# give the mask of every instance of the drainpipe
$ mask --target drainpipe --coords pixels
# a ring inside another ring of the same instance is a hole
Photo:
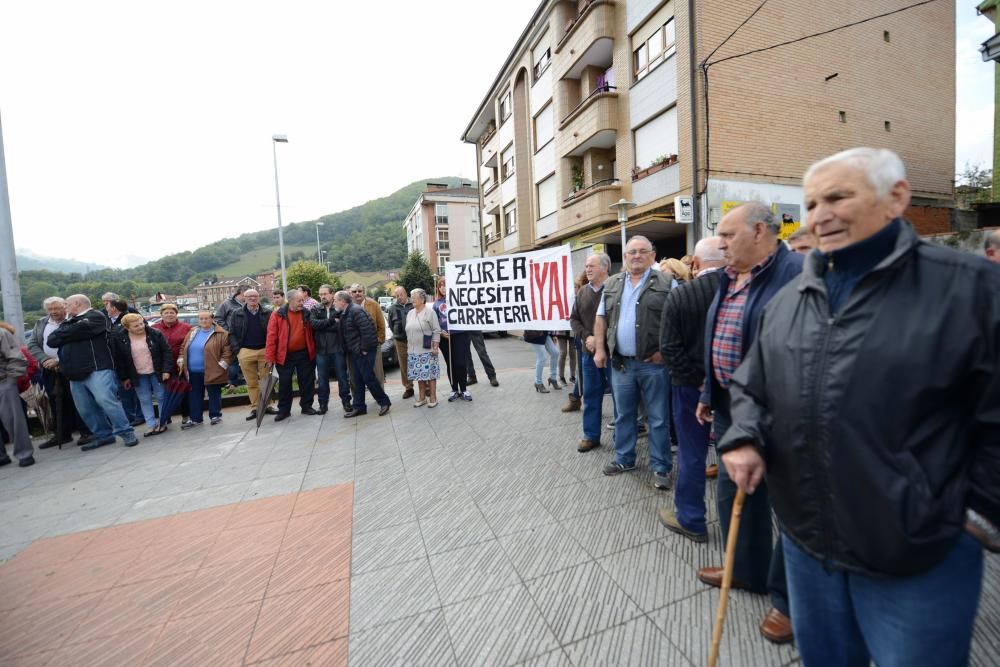
[[[697,65],[695,33],[695,0],[688,0],[689,69],[691,136],[692,213],[694,218],[692,240],[692,246],[689,250],[693,253],[693,245],[702,237],[702,223],[700,213],[699,181],[698,174],[699,157],[697,145],[698,141],[697,104],[697,78],[698,74]]]

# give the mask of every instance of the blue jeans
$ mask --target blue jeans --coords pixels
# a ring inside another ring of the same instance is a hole
[[[913,665],[956,666],[968,663],[971,638],[982,584],[983,557],[981,545],[964,532],[943,562],[922,574],[906,577],[876,577],[858,573],[834,571],[804,552],[787,536],[783,537],[794,635],[803,663],[806,667],[830,665],[868,667],[870,660],[882,667]]]
[[[114,434],[126,440],[136,437],[118,397],[118,392],[121,385],[114,371],[109,369],[93,371],[83,380],[74,380],[70,382],[71,391],[77,410],[96,439],[105,439]]]
[[[330,392],[331,368],[334,372],[334,376],[338,383],[339,395],[342,405],[351,404],[351,394],[346,357],[342,352],[332,352],[328,353],[316,353],[316,366],[318,378],[318,403],[321,408],[328,405]]]
[[[546,336],[544,345],[540,344],[531,344],[534,349],[536,358],[535,375],[535,384],[543,384],[542,375],[546,357],[548,354],[550,371],[549,376],[550,379],[557,379],[558,353],[558,349],[550,336]]]
[[[669,425],[667,411],[667,374],[662,365],[631,358],[622,358],[622,368],[612,368],[612,385],[617,413],[615,424],[615,462],[630,467],[636,464],[637,407],[641,399],[644,405],[648,423],[650,468],[657,473],[668,473],[672,467],[669,443]]]
[[[689,530],[699,533],[706,533],[705,472],[711,423],[699,424],[695,416],[696,409],[700,394],[696,386],[671,386],[673,416],[678,436],[678,472],[675,494],[675,505],[678,519],[682,526]]]
[[[599,443],[603,428],[602,419],[602,409],[604,396],[611,387],[611,367],[599,368],[594,364],[593,357],[588,351],[581,352],[580,376],[579,380],[582,381],[582,390],[583,434],[584,438]]]
[[[145,419],[135,387],[133,389],[125,389],[123,385],[118,388],[120,401],[127,418],[130,422],[140,419]]]
[[[156,428],[159,424],[159,420],[156,418],[152,400],[154,393],[156,397],[157,405],[162,406],[164,402],[165,389],[156,374],[138,375],[138,382],[134,386],[148,429]]]
[[[352,374],[357,390],[354,397],[353,408],[358,411],[367,412],[365,388],[370,392],[378,405],[383,406],[391,405],[391,401],[379,383],[374,371],[375,357],[381,352],[377,349],[364,354],[353,354],[351,361]],[[461,353],[465,354],[464,348]]]
[[[188,371],[191,388],[188,396],[190,417],[191,421],[202,424],[204,412],[203,407],[204,396],[207,390],[209,405],[209,418],[221,417],[221,398],[223,384],[205,384],[205,372]]]

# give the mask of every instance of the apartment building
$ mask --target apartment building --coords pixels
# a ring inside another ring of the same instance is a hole
[[[427,183],[424,191],[420,195],[403,223],[406,234],[408,252],[420,251],[428,262],[432,270],[443,275],[446,262],[482,256],[481,247],[480,202],[478,189],[468,183],[454,189],[445,184]]]
[[[915,198],[908,216],[924,234],[947,230],[953,193],[955,72],[955,0],[944,0],[873,19],[906,6],[898,0],[832,1],[819,6],[788,0],[770,0],[740,28],[761,4],[758,0],[697,0],[543,0],[522,33],[461,137],[476,146],[485,255],[519,252],[568,241],[582,254],[595,245],[620,258],[620,229],[613,205],[622,198],[636,204],[628,213],[627,232],[652,238],[661,256],[685,254],[699,237],[710,234],[725,212],[744,201],[765,200],[787,223],[784,233],[794,231],[804,214],[800,176],[813,160],[860,144],[892,148],[906,161]],[[692,225],[678,222],[674,203],[689,204],[694,191],[697,217]],[[695,67],[691,68],[688,8],[694,3]]]
[[[239,286],[243,285],[249,288],[260,289],[260,284],[248,275],[242,278],[233,279],[208,280],[194,287],[194,292],[197,296],[198,304],[200,308],[213,310],[235,293]]]

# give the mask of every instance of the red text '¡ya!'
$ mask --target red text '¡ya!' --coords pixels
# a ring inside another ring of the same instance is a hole
[[[568,258],[564,256],[557,261],[549,261],[541,262],[529,261],[529,270],[531,293],[531,303],[532,319],[537,320],[569,320],[570,312],[566,284],[568,273]]]

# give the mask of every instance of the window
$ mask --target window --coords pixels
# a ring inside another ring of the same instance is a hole
[[[550,103],[535,117],[535,148],[536,152],[551,141],[553,138],[553,105]]]
[[[504,235],[509,235],[516,232],[517,230],[516,202],[510,204],[504,208],[503,212],[504,224]]]
[[[444,275],[446,270],[446,262],[450,261],[450,255],[446,254],[442,254],[438,253],[438,271],[439,275]]]
[[[552,175],[537,184],[538,215],[539,219],[543,218],[555,212],[557,207],[557,196],[555,175]]]
[[[667,22],[657,29],[634,49],[634,61],[635,79],[640,80],[654,68],[675,52],[675,29],[674,20],[672,16]]]
[[[499,102],[500,108],[500,113],[501,123],[511,116],[512,104],[511,91],[507,90],[501,97]]]
[[[677,154],[678,150],[677,111],[675,106],[661,114],[635,130],[634,134],[635,148],[635,166],[641,169],[647,168],[660,158],[672,154]]]
[[[514,174],[514,147],[511,145],[501,153],[501,179],[505,180]]]
[[[435,226],[448,226],[448,207],[446,203],[435,203]]]
[[[551,47],[547,47],[543,52],[535,55],[534,74],[536,80],[548,67],[551,61]]]

